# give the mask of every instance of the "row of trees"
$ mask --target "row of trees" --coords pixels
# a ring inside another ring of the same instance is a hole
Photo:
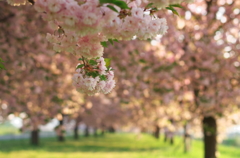
[[[240,28],[239,13],[240,3],[236,1],[213,0],[199,0],[192,4],[182,4],[183,8],[178,10],[180,17],[174,16],[170,13],[159,12],[157,16],[167,18],[169,28],[167,34],[154,40],[140,42],[136,40],[128,42],[120,42],[108,47],[105,51],[105,57],[112,59],[111,65],[115,72],[116,87],[108,96],[98,95],[90,97],[75,91],[72,86],[71,77],[74,72],[71,68],[77,64],[77,59],[66,53],[57,53],[52,50],[45,38],[45,33],[51,30],[48,26],[34,10],[31,6],[12,7],[3,2],[0,2],[0,53],[7,70],[1,70],[0,87],[0,117],[5,118],[11,113],[18,115],[23,112],[27,116],[23,129],[28,129],[32,131],[33,145],[38,133],[38,126],[47,123],[49,119],[59,116],[60,123],[66,114],[76,120],[76,128],[81,121],[92,127],[103,129],[110,127],[123,127],[129,125],[136,126],[140,128],[154,131],[157,138],[160,128],[168,131],[168,136],[172,138],[172,132],[184,126],[186,142],[188,142],[189,134],[186,127],[202,126],[205,148],[205,158],[215,158],[218,132],[216,120],[222,117],[233,119],[230,116],[239,109],[239,91],[240,41],[239,32]],[[61,140],[63,127],[59,127],[58,134]],[[77,127],[75,130],[77,136]]]

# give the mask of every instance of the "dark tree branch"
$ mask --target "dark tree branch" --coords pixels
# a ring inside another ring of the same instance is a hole
[[[212,4],[212,0],[206,0],[207,6],[207,13],[211,12],[210,11],[211,6]]]
[[[29,0],[27,1],[33,5],[35,4],[35,1],[33,0]]]

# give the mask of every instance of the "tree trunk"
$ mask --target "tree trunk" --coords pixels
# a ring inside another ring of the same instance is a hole
[[[75,120],[76,122],[75,121],[74,134],[74,139],[77,140],[78,140],[79,136],[79,129],[78,128],[80,123],[82,119],[79,115]]]
[[[164,133],[164,142],[167,142],[168,140],[168,132],[166,130]]]
[[[63,120],[64,119],[60,120],[59,121],[60,126],[59,124],[60,131],[61,130],[59,135],[58,136],[58,141],[62,142],[65,141],[64,136],[64,131],[62,130],[63,126]]]
[[[157,124],[155,127],[154,133],[154,137],[157,139],[159,139],[160,128]]]
[[[98,136],[97,132],[97,128],[94,128],[94,136],[97,137]]]
[[[39,133],[38,129],[34,129],[36,130],[31,131],[31,136],[30,141],[31,145],[39,145]]]
[[[190,151],[191,143],[191,137],[187,130],[187,122],[184,126],[184,152],[186,153]]]
[[[170,144],[173,145],[174,143],[174,134],[175,134],[171,129],[169,132]],[[174,121],[172,118],[168,120],[170,121],[172,125],[174,125]]]
[[[79,136],[78,131],[78,125],[75,125],[74,130],[74,139],[77,140],[78,140]]]
[[[174,143],[174,133],[172,132],[170,132],[170,144],[173,145]]]
[[[217,141],[216,143],[217,126],[216,121],[214,117],[210,116],[208,117],[204,117],[202,124],[203,124],[204,141],[204,158],[216,158],[216,149]]]
[[[103,128],[101,131],[101,136],[104,136],[105,132],[105,130]]]
[[[147,133],[147,128],[143,127],[141,127],[141,133]]]
[[[111,126],[108,128],[108,132],[111,133],[115,133],[115,130],[113,126]]]
[[[87,126],[85,127],[84,136],[87,137],[89,136],[89,127]]]

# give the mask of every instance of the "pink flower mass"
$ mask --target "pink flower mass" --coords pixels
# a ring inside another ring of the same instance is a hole
[[[213,1],[205,0],[197,0],[192,4],[184,3],[191,1],[175,0],[119,0],[123,5],[115,5],[113,0],[35,0],[31,1],[17,0],[6,0],[10,5],[5,2],[0,2],[0,34],[0,48],[1,56],[8,70],[0,72],[1,76],[0,81],[0,117],[7,118],[8,114],[13,112],[17,115],[24,112],[29,119],[27,124],[36,131],[40,124],[45,124],[45,119],[54,117],[65,110],[74,114],[74,118],[81,118],[86,124],[102,128],[113,125],[113,119],[115,125],[124,126],[131,124],[140,128],[150,128],[156,127],[173,131],[187,124],[200,127],[200,121],[210,118],[215,122],[224,116],[230,117],[234,111],[239,111],[240,100],[239,79],[240,62],[239,13],[240,1],[222,0]],[[176,11],[179,16],[175,16],[173,11],[165,8],[177,5]],[[60,127],[58,133],[64,128]],[[19,6],[24,5],[19,7],[14,7],[9,5]]]
[[[76,72],[78,73],[73,75],[73,84],[77,89],[80,92],[87,93],[88,95],[92,95],[96,93],[102,93],[106,94],[110,92],[115,86],[115,81],[113,80],[114,76],[114,74],[111,68],[107,69],[105,64],[106,64],[103,58],[101,57],[95,61],[98,62],[93,66],[92,67],[89,65],[81,65],[84,67],[80,68],[77,67]],[[100,75],[98,76],[89,76],[90,73],[96,73]]]
[[[124,9],[119,6],[111,6],[115,9],[110,9],[108,4],[102,3],[98,0],[89,0],[85,1],[79,0],[78,1],[72,0],[38,0],[34,2],[34,7],[42,16],[55,30],[47,34],[47,40],[53,45],[53,49],[58,52],[65,51],[71,53],[77,57],[83,57],[88,59],[92,59],[102,57],[104,49],[100,42],[105,42],[109,39],[120,40],[130,40],[134,37],[144,40],[155,37],[158,35],[164,35],[168,28],[165,18],[159,18],[151,13],[150,15],[151,9],[145,7],[148,3],[139,0],[130,2]],[[85,78],[85,84],[78,83],[81,81],[76,81],[76,75],[73,79],[74,84],[79,91],[92,93],[97,91],[95,91],[98,80],[97,78]],[[108,81],[103,89],[99,88],[106,93],[110,92],[112,90],[106,90],[107,88],[112,89],[116,83],[112,81]],[[161,8],[169,5],[170,1],[149,1],[157,4],[156,7]],[[23,0],[8,0],[8,3],[12,5],[22,5],[27,2]],[[172,0],[171,3],[179,3],[182,1],[176,0],[177,1]],[[104,69],[104,64],[99,63],[100,68]],[[112,76],[107,77],[113,79],[113,72]],[[104,73],[105,69],[100,72]],[[86,73],[85,76],[89,76]]]

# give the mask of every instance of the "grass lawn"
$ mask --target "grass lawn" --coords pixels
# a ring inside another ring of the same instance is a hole
[[[157,140],[152,137],[152,136],[144,134],[138,139],[135,134],[107,134],[104,136],[84,138],[82,137],[78,140],[72,140],[72,138],[67,138],[66,142],[57,142],[55,138],[45,138],[41,139],[41,145],[36,147],[29,145],[29,140],[8,140],[0,141],[0,158],[203,158],[203,150],[202,142],[195,140],[192,145],[192,149],[188,154],[183,153],[183,149],[182,138],[175,138],[175,145],[172,146],[167,143],[163,143],[163,139]],[[219,147],[220,154],[220,158],[240,158],[240,148],[233,147],[220,145]]]
[[[5,124],[0,124],[0,137],[1,135],[10,134],[20,134],[19,129],[18,129],[9,123],[3,123]]]

